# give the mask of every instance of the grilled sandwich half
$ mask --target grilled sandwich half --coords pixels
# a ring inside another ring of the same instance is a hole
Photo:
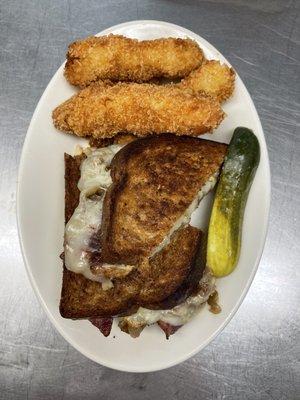
[[[192,315],[213,291],[213,279],[205,269],[201,247],[203,236],[199,230],[188,225],[192,213],[203,196],[213,187],[226,152],[226,145],[195,138],[164,135],[134,141],[126,145],[113,145],[105,148],[89,150],[76,158],[65,154],[65,230],[63,284],[59,311],[63,317],[75,319],[84,318],[110,318],[114,316],[122,316],[120,323],[121,329],[135,336],[148,324],[156,322],[167,332],[170,325],[179,326],[186,322],[188,315]]]
[[[111,165],[111,173],[112,183],[109,187],[104,198],[101,245],[103,261],[111,263],[136,264],[140,258],[152,256],[166,245],[175,231],[189,222],[192,213],[197,207],[200,201],[215,185],[226,150],[226,144],[190,137],[179,137],[167,135],[147,138],[133,141],[120,150],[113,159]]]

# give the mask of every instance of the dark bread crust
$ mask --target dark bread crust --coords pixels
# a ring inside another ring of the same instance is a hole
[[[203,272],[204,264],[196,263],[202,235],[198,229],[189,226],[178,231],[173,235],[171,243],[153,257],[149,262],[143,261],[137,268],[124,278],[114,280],[114,287],[108,291],[104,291],[101,284],[87,279],[83,275],[70,272],[64,265],[60,309],[62,317],[74,319],[96,317],[108,317],[121,314],[126,315],[136,311],[139,306],[157,309],[168,308],[180,303],[193,292]],[[79,191],[77,187],[77,183],[80,177],[80,165],[84,156],[73,157],[65,154],[65,221],[69,220],[78,204],[79,198]]]
[[[205,234],[193,227],[189,226],[186,228],[180,230],[183,231],[190,228],[194,230],[193,234],[197,236],[197,243],[195,247],[192,243],[190,247],[191,255],[191,260],[193,261],[188,264],[189,272],[185,274],[185,277],[179,287],[171,294],[164,299],[157,303],[148,303],[146,308],[153,309],[169,309],[174,307],[182,303],[192,294],[196,294],[199,289],[199,281],[201,280],[206,264],[206,245],[207,243]],[[177,251],[177,256],[179,256],[182,251],[181,243],[179,242],[176,249]],[[189,234],[192,234],[191,230]]]
[[[65,224],[68,222],[77,206],[79,201],[80,192],[77,186],[77,184],[80,178],[80,167],[81,163],[85,157],[84,155],[73,157],[71,155],[64,153],[65,171]]]
[[[188,226],[174,233],[172,237],[171,242],[158,253],[154,255],[151,259],[146,261],[147,268],[144,271],[142,262],[139,267],[139,271],[141,275],[141,286],[138,298],[139,305],[151,309],[169,309],[182,302],[196,289],[204,271],[205,264],[198,263],[202,240],[202,232],[192,226]]]
[[[89,142],[90,146],[93,147],[100,148],[109,146],[115,144],[119,144],[124,145],[133,141],[137,139],[137,137],[131,134],[121,133],[118,134],[110,138],[96,138],[90,137]]]
[[[217,173],[224,159],[227,145],[197,138],[187,137],[179,137],[168,134],[136,140],[130,143],[117,153],[111,164],[111,174],[113,183],[105,195],[102,224],[102,258],[104,262],[113,263],[136,264],[144,257],[149,257],[153,250],[161,243],[163,239],[192,202],[201,188],[213,174]]]

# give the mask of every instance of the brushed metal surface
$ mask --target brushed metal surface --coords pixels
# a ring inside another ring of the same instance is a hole
[[[299,130],[300,74],[300,3],[296,1],[270,0],[195,1],[191,0],[105,1],[0,1],[0,209],[0,399],[7,399],[157,399],[295,399],[300,397],[299,335],[300,187],[300,134]],[[272,200],[269,231],[265,249],[255,280],[242,306],[230,324],[205,350],[183,364],[161,372],[142,374],[121,373],[100,366],[88,360],[67,344],[54,329],[39,305],[28,282],[19,248],[15,216],[16,181],[20,153],[30,119],[39,98],[51,77],[64,59],[66,44],[77,38],[98,32],[112,25],[134,19],[159,19],[182,25],[206,38],[224,54],[238,71],[250,91],[262,121],[270,155],[272,179]]]

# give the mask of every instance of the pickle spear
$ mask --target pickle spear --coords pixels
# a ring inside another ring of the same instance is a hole
[[[216,191],[209,226],[207,252],[207,265],[216,277],[222,277],[231,273],[237,265],[240,253],[242,225],[245,207],[248,195],[260,158],[260,147],[257,138],[250,129],[243,127],[238,127],[235,130],[231,139],[222,169]]]

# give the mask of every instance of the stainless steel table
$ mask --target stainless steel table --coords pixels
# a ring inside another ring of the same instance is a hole
[[[233,0],[229,1],[158,0],[64,1],[55,0],[33,1],[1,0],[0,5],[0,133],[1,137],[0,200],[0,269],[0,399],[7,399],[172,399],[300,399],[299,374],[299,314],[300,182],[299,81],[300,3],[296,1]],[[64,59],[66,44],[77,38],[92,34],[112,25],[134,19],[160,19],[180,24],[198,33],[220,49],[238,71],[253,97],[264,127],[270,156],[272,177],[272,201],[269,232],[263,257],[253,284],[241,308],[227,328],[200,354],[180,365],[161,372],[145,374],[130,374],[118,372],[102,367],[88,360],[67,344],[53,328],[39,305],[27,280],[19,248],[15,216],[16,185],[18,164],[22,146],[29,122],[37,102],[52,75]]]

